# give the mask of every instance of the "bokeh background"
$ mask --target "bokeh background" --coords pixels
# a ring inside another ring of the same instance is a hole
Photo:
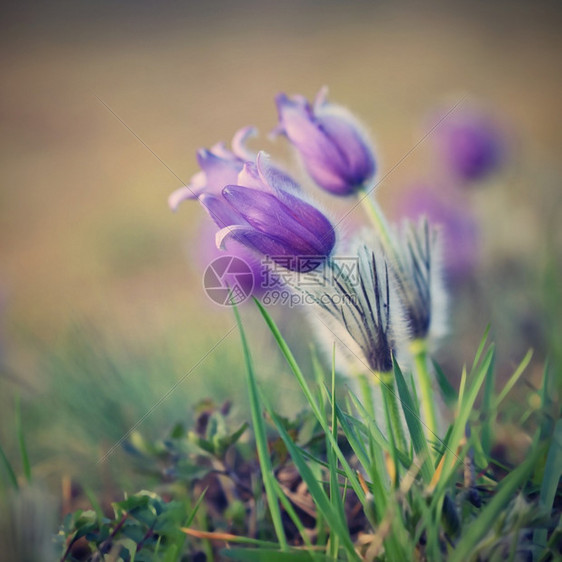
[[[431,136],[419,144],[437,112],[446,111],[462,98],[486,108],[502,126],[507,154],[501,168],[483,183],[462,188],[466,208],[477,220],[480,244],[477,263],[451,290],[451,330],[438,355],[453,383],[472,356],[488,322],[498,346],[498,372],[504,377],[532,346],[536,355],[518,397],[525,402],[548,355],[554,370],[560,365],[561,150],[560,65],[562,12],[555,3],[489,2],[398,3],[358,1],[212,1],[198,2],[74,2],[4,6],[0,32],[2,80],[0,102],[2,187],[0,193],[0,301],[1,305],[0,442],[18,467],[14,422],[14,397],[21,396],[24,428],[35,473],[55,490],[66,476],[97,487],[132,487],[133,478],[122,469],[119,447],[103,463],[96,462],[142,418],[138,431],[156,436],[179,419],[191,419],[192,406],[205,397],[231,400],[244,418],[246,398],[239,341],[231,311],[212,306],[203,293],[197,247],[203,211],[194,202],[171,214],[166,197],[196,172],[195,149],[229,139],[238,127],[254,123],[262,135],[252,143],[299,169],[282,138],[273,143],[266,136],[277,122],[273,98],[280,91],[314,96],[320,86],[329,85],[331,98],[353,110],[366,123],[376,142],[381,177],[391,171],[377,190],[382,206],[393,214],[410,186],[421,183],[447,187],[448,181]],[[277,397],[281,411],[292,413],[304,403],[255,312],[247,306],[242,312],[249,331],[262,385]],[[276,309],[275,314],[303,361],[307,361],[310,331],[292,314]],[[323,200],[335,217],[344,213],[350,202]],[[348,222],[364,220],[358,208]]]

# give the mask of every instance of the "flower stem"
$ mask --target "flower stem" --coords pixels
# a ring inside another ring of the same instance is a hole
[[[359,200],[375,227],[380,237],[381,242],[386,253],[390,257],[394,260],[398,260],[398,253],[392,235],[391,230],[382,210],[375,198],[369,190],[366,188],[359,192]]]
[[[429,440],[435,440],[438,436],[438,430],[434,396],[433,395],[432,378],[428,368],[428,364],[427,345],[425,340],[418,339],[411,342],[411,350],[413,357],[415,369],[421,392],[421,399],[424,417],[426,435]]]
[[[383,398],[390,426],[388,429],[389,433],[392,432],[396,445],[401,451],[406,451],[406,440],[397,397],[397,392],[394,381],[394,377],[392,372],[379,372],[377,374],[380,380]]]

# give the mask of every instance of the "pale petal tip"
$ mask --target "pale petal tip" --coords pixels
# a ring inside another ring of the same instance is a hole
[[[240,225],[231,225],[220,229],[215,235],[215,239],[216,247],[221,250],[226,250],[226,240],[236,232],[242,230],[246,230],[246,228]]]
[[[182,186],[170,194],[168,198],[168,205],[173,212],[176,212],[179,206],[182,201],[195,198],[195,195],[191,189],[187,186]]]
[[[314,108],[318,108],[326,104],[328,95],[329,89],[327,85],[323,85],[320,89],[317,94],[314,101]]]

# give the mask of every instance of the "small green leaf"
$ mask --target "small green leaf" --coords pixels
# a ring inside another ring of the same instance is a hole
[[[187,435],[187,440],[201,449],[215,456],[216,450],[215,445],[206,439],[198,435],[194,431],[189,431]]]

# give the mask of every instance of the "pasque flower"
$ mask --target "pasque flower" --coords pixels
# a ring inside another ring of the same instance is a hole
[[[485,113],[472,109],[452,115],[438,128],[436,137],[442,157],[453,174],[462,180],[470,182],[483,180],[492,173],[497,170],[504,156],[504,144],[501,133],[497,125]]]
[[[442,267],[445,275],[450,283],[464,279],[474,271],[478,261],[479,252],[478,227],[477,222],[470,207],[462,197],[462,193],[431,186],[421,183],[415,183],[402,192],[396,206],[396,215],[414,220],[425,217],[434,225],[438,226],[441,230],[442,246]]]
[[[327,328],[330,339],[335,336],[340,351],[349,367],[360,372],[368,368],[378,373],[386,373],[392,371],[392,355],[404,332],[404,319],[401,304],[394,286],[392,274],[382,255],[361,242],[354,252],[351,263],[348,258],[341,263],[337,257],[328,259],[325,265],[328,282],[322,285],[309,283],[294,283],[295,290],[306,295],[316,305],[311,316]]]
[[[304,272],[317,268],[332,251],[335,244],[335,231],[331,223],[323,213],[297,195],[298,185],[286,175],[270,165],[265,154],[261,151],[257,156],[255,163],[249,162],[245,163],[236,183],[225,186],[219,194],[207,192],[200,195],[199,199],[220,229],[216,235],[217,246],[222,247],[232,240],[247,247],[261,255],[268,256],[275,262],[290,270]]]
[[[360,124],[350,112],[339,106],[326,102],[327,89],[323,88],[317,96],[313,106],[302,96],[289,97],[282,93],[277,96],[276,101],[280,121],[274,132],[286,135],[299,153],[310,176],[319,186],[335,195],[345,196],[353,193],[372,179],[376,170],[376,166],[372,147]]]
[[[210,149],[202,148],[197,151],[196,157],[201,170],[192,177],[189,184],[178,189],[169,196],[168,203],[174,212],[182,201],[196,198],[205,193],[219,194],[224,186],[236,182],[238,175],[242,170],[245,162],[254,159],[256,155],[246,149],[245,144],[247,138],[255,134],[255,129],[251,127],[246,127],[239,130],[235,135],[232,141],[232,150],[228,149],[224,143],[217,143]]]
[[[219,229],[216,235],[217,246],[221,248],[230,243],[232,249],[239,251],[242,246],[260,255],[264,255],[288,269],[296,271],[309,271],[318,267],[331,252],[335,243],[335,231],[329,220],[315,207],[298,196],[299,186],[293,179],[280,169],[270,164],[265,153],[252,154],[244,146],[246,138],[255,131],[251,128],[243,128],[235,134],[230,151],[222,142],[209,149],[200,149],[197,153],[197,159],[202,170],[193,176],[189,185],[180,188],[170,195],[169,204],[174,211],[183,200],[199,199]]]
[[[255,156],[245,149],[244,141],[254,130],[247,128],[239,130],[233,139],[231,151],[222,142],[209,150],[201,148],[196,155],[202,170],[193,176],[189,185],[182,187],[170,195],[169,206],[175,210],[182,200],[199,199],[219,229],[216,235],[217,246],[221,248],[231,242],[236,249],[241,245],[260,255],[268,256],[275,262],[293,271],[309,271],[318,267],[331,252],[335,243],[335,231],[329,220],[315,207],[298,196],[299,186],[293,179],[280,169],[271,165],[265,153],[261,152]]]
[[[250,269],[252,274],[251,277],[237,276],[236,281],[241,287],[245,295],[251,295],[256,297],[260,297],[268,287],[269,279],[266,269],[259,256],[253,251],[239,243],[233,241],[229,244],[228,251],[228,255],[243,260]],[[189,247],[189,252],[190,256],[201,269],[202,272],[208,267],[211,262],[226,254],[216,246],[215,237],[217,230],[217,226],[209,217],[205,217],[197,231],[197,237]]]
[[[396,288],[403,307],[408,325],[409,337],[410,341],[431,339],[436,340],[443,336],[446,330],[445,319],[446,297],[441,270],[441,241],[439,236],[440,232],[436,227],[431,225],[426,218],[421,218],[416,222],[404,221],[400,232],[399,243],[399,256],[394,268]]]

